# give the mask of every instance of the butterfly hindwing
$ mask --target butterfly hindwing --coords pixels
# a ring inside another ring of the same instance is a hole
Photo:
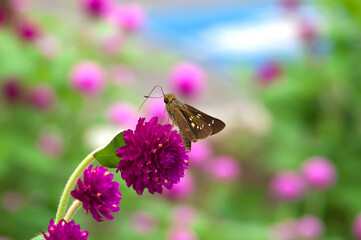
[[[185,104],[184,104],[189,112],[190,112],[198,119],[196,120],[201,120],[206,125],[211,128],[211,134],[209,135],[213,135],[219,132],[224,129],[226,125],[225,124],[224,122],[218,119],[208,115],[189,105]]]

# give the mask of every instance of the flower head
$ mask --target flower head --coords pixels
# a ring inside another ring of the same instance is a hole
[[[214,179],[222,180],[224,181],[233,182],[237,180],[240,177],[241,173],[241,167],[238,161],[232,157],[230,156],[218,156],[220,157],[216,157],[211,165],[209,170]]]
[[[74,66],[70,75],[70,83],[75,90],[82,94],[87,95],[95,95],[101,92],[104,86],[105,78],[105,74],[103,69],[98,63],[89,61],[83,61]]]
[[[111,123],[115,125],[124,127],[125,128],[134,128],[137,122],[138,115],[137,111],[134,106],[124,102],[120,102],[112,105],[108,108],[107,112],[108,118]]]
[[[270,190],[273,197],[279,200],[297,200],[301,198],[304,194],[306,189],[304,181],[302,177],[297,173],[296,173],[289,171],[285,171],[277,174],[272,180],[270,184]]]
[[[21,82],[15,77],[9,77],[2,80],[4,81],[2,84],[2,93],[4,101],[10,104],[19,102],[21,100],[23,93],[23,87]]]
[[[19,37],[23,40],[27,42],[32,42],[36,40],[40,35],[40,30],[38,26],[34,23],[29,21],[20,21],[17,26],[17,30]]]
[[[128,4],[124,4],[116,6],[113,7],[108,16],[109,20],[119,27],[123,28],[125,32],[129,33],[133,33],[138,31],[143,28],[146,22],[146,16],[143,8],[141,5],[134,3],[130,3]]]
[[[202,93],[205,87],[206,83],[204,73],[200,66],[190,62],[182,62],[173,68],[170,74],[170,84],[172,91],[184,97],[194,97]]]
[[[319,189],[327,189],[333,186],[336,180],[336,170],[332,162],[329,160],[325,158],[321,157],[313,157],[305,161],[302,167],[302,172],[308,184],[312,187]]]
[[[321,220],[317,217],[309,215],[306,215],[297,220],[295,227],[295,231],[296,231],[298,238],[296,239],[319,239],[322,237],[324,230],[324,226]]]
[[[74,220],[71,221],[67,223],[64,219],[60,220],[58,224],[54,224],[53,218],[52,220],[51,218],[48,228],[48,234],[47,234],[43,231],[43,235],[46,240],[86,240],[88,237],[88,231],[81,231],[80,229],[80,225],[75,225],[75,224]]]
[[[353,235],[357,240],[361,240],[361,213],[359,213],[354,220],[352,228],[353,234]]]
[[[156,229],[158,225],[157,219],[150,213],[145,211],[138,210],[132,214],[131,219],[132,226],[135,231],[140,234],[144,234],[145,235],[153,233]]]
[[[170,190],[174,184],[179,182],[181,177],[183,177],[185,169],[188,169],[188,157],[180,135],[174,130],[170,124],[162,125],[158,124],[158,118],[154,117],[149,122],[145,122],[145,118],[140,118],[135,130],[128,130],[124,131],[124,140],[126,145],[119,148],[116,153],[121,159],[117,167],[117,171],[120,171],[122,177],[126,182],[128,187],[132,186],[140,196],[146,187],[151,194],[163,192],[163,186]]]
[[[40,86],[36,86],[31,89],[30,90],[28,94],[28,99],[30,104],[35,107],[42,110],[46,110],[51,109],[55,102],[55,93],[53,88],[49,85],[38,85]]]
[[[193,180],[192,174],[191,176],[189,172],[180,180],[180,182],[174,185],[172,189],[165,192],[165,194],[168,198],[173,199],[187,199],[191,197],[193,195],[195,187],[194,178]]]
[[[282,74],[282,68],[280,64],[274,61],[268,61],[259,66],[256,73],[256,78],[260,84],[264,85],[268,85],[272,83],[278,79]]]
[[[111,7],[113,3],[113,1],[111,0],[80,0],[80,2],[81,6],[88,15],[92,17],[100,17],[104,15]]]
[[[103,221],[102,214],[106,219],[110,220],[114,218],[109,212],[116,212],[120,210],[118,205],[122,196],[121,195],[119,189],[119,183],[112,180],[114,175],[108,172],[108,170],[101,166],[96,166],[93,170],[93,165],[90,165],[84,172],[84,182],[80,178],[77,183],[78,184],[77,189],[73,190],[71,194],[74,198],[82,202],[83,202],[83,207],[88,213],[89,209],[93,216],[98,222]]]
[[[192,149],[189,153],[190,163],[192,166],[193,167],[201,167],[205,165],[205,164],[210,158],[213,153],[212,154],[212,149],[210,145],[207,141],[203,140],[204,141],[199,141],[193,144],[192,145]]]

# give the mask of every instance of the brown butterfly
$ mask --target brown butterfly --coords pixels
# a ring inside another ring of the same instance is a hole
[[[162,92],[163,92],[164,102],[166,106],[166,110],[168,114],[174,125],[175,125],[179,128],[179,132],[182,138],[183,144],[189,152],[191,149],[191,142],[196,142],[200,139],[204,139],[219,132],[225,128],[225,123],[218,119],[208,115],[193,107],[189,105],[185,104],[180,101],[172,94],[164,94],[164,93],[161,87],[157,85],[153,89],[150,94],[157,87],[161,88]],[[149,95],[145,97],[149,98]]]

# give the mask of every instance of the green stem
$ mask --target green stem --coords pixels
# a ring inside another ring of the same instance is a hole
[[[92,155],[97,151],[95,151],[90,154],[80,163],[71,176],[68,181],[64,189],[62,196],[61,196],[57,211],[55,220],[55,224],[57,224],[65,215],[66,210],[70,195],[70,193],[73,189],[76,184],[77,181],[81,176],[83,172],[95,159]]]
[[[70,220],[77,210],[82,204],[82,202],[78,200],[75,200],[71,206],[69,208],[64,218],[65,221],[67,222],[71,221]]]

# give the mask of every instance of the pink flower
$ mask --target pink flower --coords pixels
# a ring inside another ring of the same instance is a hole
[[[299,9],[300,6],[302,2],[302,0],[281,0],[281,4],[284,9],[288,11],[293,12]]]
[[[194,180],[190,173],[188,171],[183,178],[178,183],[174,184],[172,189],[168,190],[165,191],[165,195],[169,198],[174,199],[180,199],[178,200],[186,199],[190,198],[193,194],[195,187]]]
[[[111,123],[115,125],[121,126],[127,129],[129,128],[132,129],[136,126],[139,117],[137,112],[135,108],[131,105],[127,103],[123,102],[119,102],[121,103],[116,103],[112,105],[109,107],[107,112],[108,118]]]
[[[306,20],[304,19],[299,22],[299,33],[301,40],[306,43],[311,43],[316,39],[319,34],[319,30],[316,25],[315,23],[310,20]]]
[[[62,154],[64,146],[63,147],[63,142],[62,138],[58,135],[53,133],[47,132],[45,132],[40,134],[37,140],[37,145],[40,151],[47,156],[52,157],[58,157]]]
[[[167,112],[166,112],[164,103],[163,98],[156,98],[152,99],[148,99],[146,103],[146,116],[150,118],[153,117],[158,117],[159,121],[163,120],[163,122],[168,120]]]
[[[24,92],[23,89],[23,87],[21,82],[18,78],[10,76],[3,79],[2,88],[2,96],[4,101],[10,104],[12,104],[20,102],[22,100]]]
[[[302,217],[297,221],[295,226],[297,235],[297,239],[320,239],[322,236],[324,232],[324,227],[322,221],[317,217],[309,215],[307,215]]]
[[[110,13],[108,17],[110,21],[114,23],[116,25],[123,28],[125,32],[132,33],[136,32],[143,28],[145,24],[146,20],[146,18],[144,10],[141,5],[134,3],[128,3],[130,4],[126,4],[115,6],[114,8]]]
[[[272,83],[280,77],[282,73],[282,69],[280,64],[276,62],[272,61],[269,61],[260,65],[256,73],[256,78],[259,82],[260,83],[264,85],[268,85],[271,83]]]
[[[174,93],[183,97],[195,97],[202,94],[206,86],[206,82],[203,70],[199,66],[194,63],[190,62],[182,62],[174,67],[171,71],[170,75],[169,80],[170,87]]]
[[[153,233],[156,230],[158,223],[156,219],[153,215],[148,212],[144,211],[137,211],[132,214],[131,219],[132,226],[135,231],[140,234],[144,234],[145,235]]]
[[[53,88],[49,85],[38,85],[40,86],[36,86],[29,90],[28,97],[29,102],[35,107],[41,110],[47,110],[51,109],[54,105],[55,101],[55,93]]]
[[[98,63],[90,61],[83,61],[75,65],[71,71],[70,76],[70,83],[73,88],[81,94],[89,96],[99,94],[103,90],[105,82],[105,75],[102,67]]]
[[[353,235],[357,240],[361,240],[361,213],[359,213],[354,220],[352,228]]]
[[[271,234],[272,238],[270,239],[281,240],[291,240],[296,239],[296,232],[295,227],[296,229],[296,221],[293,219],[288,219],[274,224],[272,227]]]
[[[174,208],[172,212],[172,219],[174,223],[174,225],[183,227],[187,227],[191,225],[194,221],[197,216],[197,212],[196,209],[191,206],[183,205],[179,205]]]
[[[80,2],[81,6],[88,15],[92,17],[100,17],[105,15],[110,9],[113,5],[113,0],[80,0]]]
[[[102,40],[101,45],[101,49],[103,53],[108,54],[116,54],[121,50],[123,43],[123,38],[119,35],[116,34],[114,35],[107,36]]]
[[[232,157],[230,156],[221,156],[214,158],[211,164],[210,162],[210,173],[215,179],[224,181],[233,182],[237,180],[240,177],[241,173],[241,167],[238,161]]]
[[[165,239],[170,240],[197,240],[198,238],[196,234],[191,229],[179,227],[176,227],[171,229],[168,231],[167,238]]]
[[[17,32],[19,37],[26,42],[32,42],[36,40],[40,35],[40,31],[37,25],[35,25],[35,23],[28,21],[23,21],[25,20],[18,22],[17,27]]]
[[[307,182],[310,186],[315,188],[318,189],[328,189],[330,188],[335,184],[336,180],[336,174],[337,176],[336,170],[332,162],[326,158],[322,157],[312,157],[305,161],[302,167],[302,172]]]
[[[192,144],[192,149],[189,153],[188,155],[190,159],[190,165],[194,167],[202,167],[205,163],[205,162],[209,161],[212,154],[212,149],[209,143],[205,140],[201,141],[199,141],[195,143]]]
[[[298,200],[303,197],[306,189],[304,179],[297,173],[290,171],[285,171],[278,173],[271,181],[270,186],[270,190],[271,194],[275,199],[282,200]]]

